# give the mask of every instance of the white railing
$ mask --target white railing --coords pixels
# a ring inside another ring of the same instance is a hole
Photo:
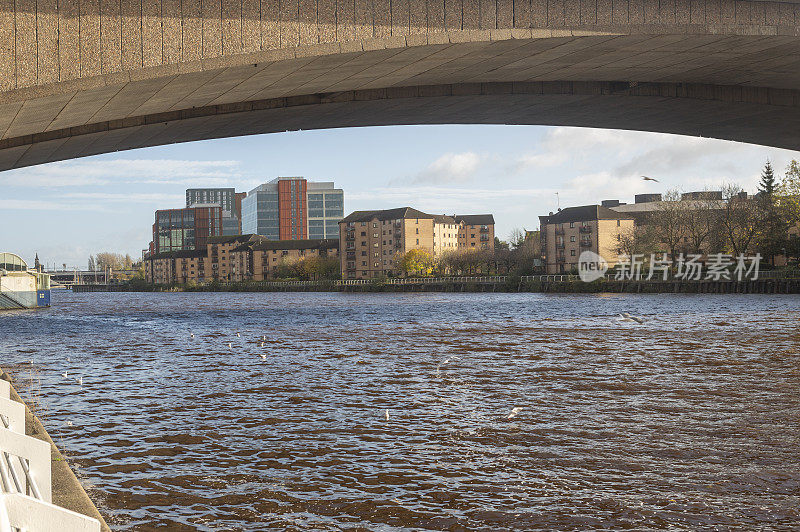
[[[25,435],[25,406],[10,399],[10,384],[0,378],[0,532],[30,531],[57,532],[99,532],[101,523],[97,520],[52,504],[51,450],[48,442]]]

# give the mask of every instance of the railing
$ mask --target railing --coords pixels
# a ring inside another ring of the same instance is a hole
[[[97,520],[52,504],[51,451],[48,442],[25,435],[25,406],[10,399],[10,383],[0,379],[0,489],[0,532],[48,530],[70,532],[99,532],[101,523]]]
[[[579,228],[579,232],[582,233],[591,233],[592,231],[592,230],[591,226],[582,226]]]

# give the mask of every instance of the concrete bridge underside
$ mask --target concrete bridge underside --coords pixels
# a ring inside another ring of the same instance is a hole
[[[0,0],[0,170],[119,150],[222,137],[302,129],[375,125],[463,123],[576,125],[680,133],[800,149],[800,3],[715,0],[253,0]]]

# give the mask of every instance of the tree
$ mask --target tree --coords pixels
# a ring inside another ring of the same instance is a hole
[[[663,201],[659,203],[658,207],[653,218],[653,223],[658,240],[665,245],[671,257],[675,257],[679,249],[683,248],[683,242],[685,230],[685,206],[681,201],[681,195],[677,188],[666,192],[663,196]]]
[[[497,250],[508,250],[510,246],[508,242],[502,241],[496,236],[495,237],[495,244],[494,248]]]
[[[94,257],[90,254],[88,261],[88,270],[91,271],[95,271],[96,269],[96,265]]]
[[[510,247],[515,249],[523,245],[525,241],[526,230],[518,228],[514,228],[509,235],[509,239],[508,242]]]
[[[752,251],[760,230],[764,227],[764,210],[759,202],[747,196],[739,186],[731,184],[723,186],[723,197],[725,201],[725,207],[722,212],[720,222],[724,229],[729,250],[735,255],[744,254]]]
[[[616,253],[619,255],[633,256],[638,254],[647,255],[658,252],[659,234],[657,227],[649,224],[643,225],[635,225],[621,232],[616,248]]]
[[[434,267],[434,261],[430,254],[425,250],[421,249],[412,249],[405,253],[400,262],[400,269],[408,276],[415,276],[419,277],[432,275]]]
[[[763,195],[771,196],[776,191],[776,185],[775,176],[770,162],[768,159],[767,161],[761,175],[761,179],[758,190]]]
[[[725,240],[724,234],[720,229],[720,202],[716,200],[703,199],[699,200],[687,200],[682,202],[684,206],[682,211],[685,245],[685,251],[692,253],[711,253],[721,251],[724,246]]]
[[[786,171],[785,176],[778,188],[777,197],[779,203],[788,223],[793,224],[800,222],[800,163],[796,160],[792,160],[788,165]]]

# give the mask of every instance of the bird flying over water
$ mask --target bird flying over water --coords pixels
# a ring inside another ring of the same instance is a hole
[[[624,313],[620,314],[621,317],[621,321],[632,321],[636,322],[640,324],[645,322],[645,319],[641,317],[631,315],[631,314],[627,312],[623,312]]]
[[[647,181],[651,181],[655,182],[660,183],[660,181],[654,178],[646,176],[641,176],[643,180]]]
[[[508,415],[506,419],[511,419],[517,416],[518,414],[522,409],[521,407],[514,407]]]

